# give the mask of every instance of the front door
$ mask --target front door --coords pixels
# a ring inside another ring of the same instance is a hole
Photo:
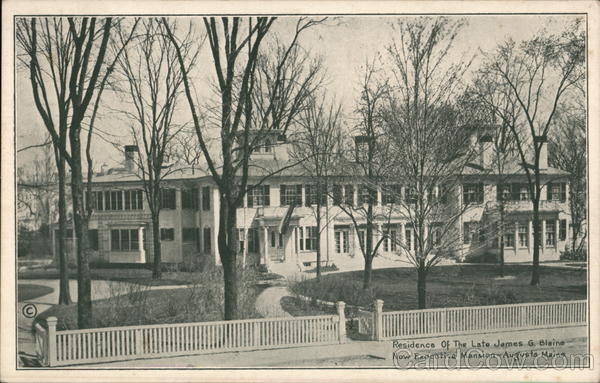
[[[283,262],[285,258],[284,239],[284,235],[279,232],[277,228],[273,228],[269,230],[269,255],[271,260],[276,261]]]

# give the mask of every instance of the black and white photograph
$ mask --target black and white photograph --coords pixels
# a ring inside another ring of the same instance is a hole
[[[544,11],[464,9],[449,7],[439,12],[406,2],[400,11],[346,5],[345,12],[321,10],[316,3],[272,10],[236,4],[186,7],[173,1],[103,8],[101,3],[61,8],[44,1],[21,9],[13,1],[3,21],[3,71],[2,112],[2,332],[2,364],[12,372],[0,377],[3,382],[68,377],[94,381],[133,372],[129,381],[167,380],[181,372],[194,381],[213,371],[222,380],[313,379],[369,380],[367,372],[395,382],[429,372],[429,379],[464,378],[477,371],[485,380],[522,379],[542,371],[549,381],[565,375],[591,381],[598,377],[597,309],[598,267],[593,209],[597,131],[598,74],[598,3],[586,2]]]

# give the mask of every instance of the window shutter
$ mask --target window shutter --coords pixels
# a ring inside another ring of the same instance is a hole
[[[548,183],[546,186],[546,200],[550,201],[551,199],[552,201],[552,191],[553,185],[552,183]]]
[[[282,184],[281,186],[280,184],[280,205],[286,205],[286,201],[285,197],[286,193],[286,185]]]
[[[566,202],[566,183],[561,183],[560,186],[560,201],[562,202]]]
[[[263,185],[264,191],[264,206],[270,206],[270,185]]]

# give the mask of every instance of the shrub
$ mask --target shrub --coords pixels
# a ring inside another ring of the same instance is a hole
[[[379,294],[375,287],[371,287],[366,290],[362,288],[362,283],[358,281],[347,280],[336,278],[322,278],[320,282],[314,279],[297,282],[291,285],[290,290],[294,293],[300,295],[331,302],[342,301],[354,305],[366,307],[370,307]]]
[[[587,251],[585,247],[581,247],[578,249],[573,250],[571,249],[567,249],[563,252],[561,252],[560,258],[561,260],[580,261],[586,261],[587,259]]]

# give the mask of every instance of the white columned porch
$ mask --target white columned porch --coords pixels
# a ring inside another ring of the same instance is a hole
[[[267,225],[263,227],[264,237],[263,243],[264,249],[264,264],[268,267],[270,262],[269,261],[268,244],[269,246],[269,238],[268,234],[269,234]]]
[[[144,247],[144,228],[145,227],[141,226],[138,229],[138,237],[139,257],[139,262],[141,263],[145,263],[146,261],[146,253]]]

